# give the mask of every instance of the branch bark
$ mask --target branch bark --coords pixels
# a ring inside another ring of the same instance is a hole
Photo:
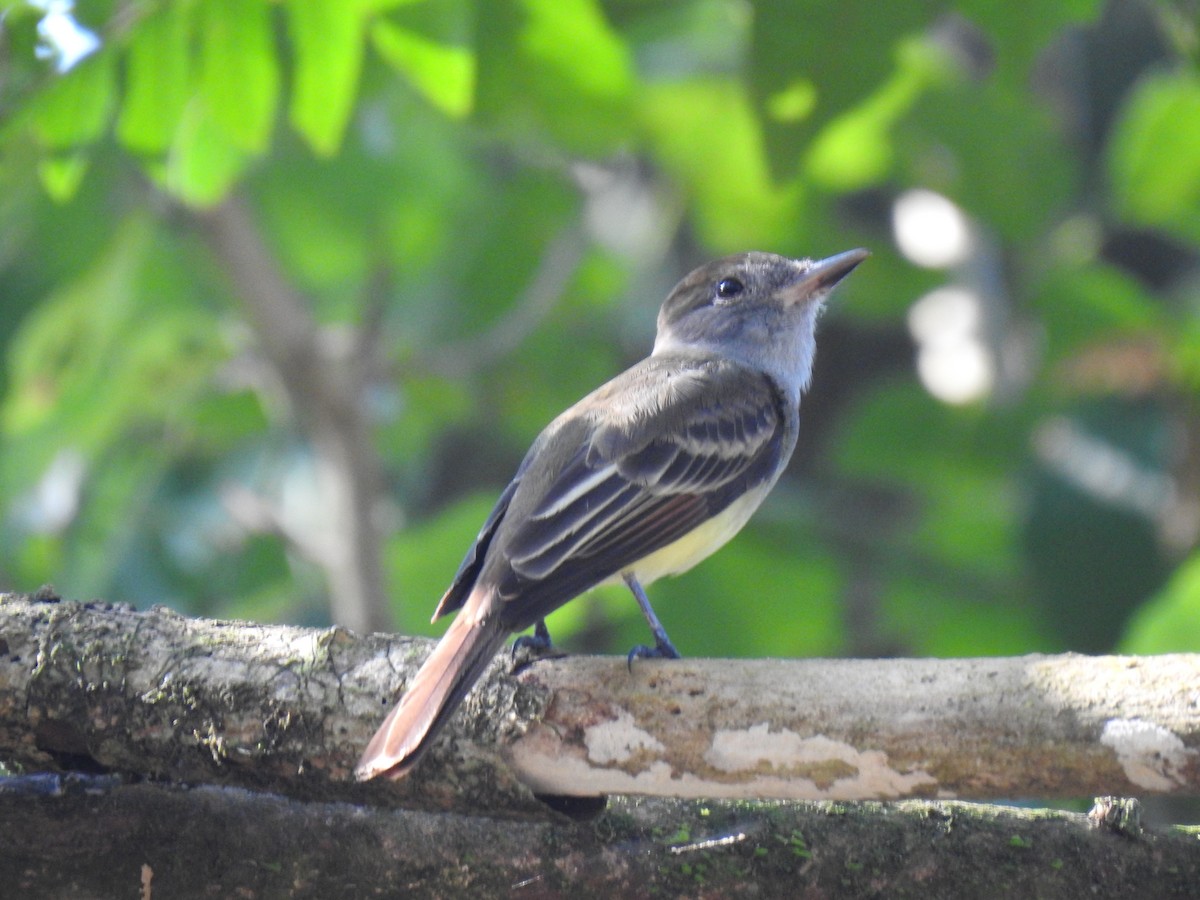
[[[937,801],[766,804],[619,798],[587,822],[547,814],[537,819],[505,820],[486,816],[365,808],[337,802],[300,802],[272,795],[211,786],[187,789],[158,784],[126,784],[78,780],[0,787],[0,885],[21,898],[169,897],[173,898],[402,896],[408,898],[703,897],[976,898],[1193,898],[1200,874],[1196,835],[1179,828],[1156,834],[1096,826],[1084,815]]]
[[[262,787],[306,798],[331,797],[475,809],[536,810],[533,794],[587,796],[622,793],[693,797],[855,800],[859,799],[1036,797],[1200,793],[1200,707],[1195,700],[1200,654],[1136,658],[1067,656],[964,660],[640,660],[629,671],[623,659],[584,657],[537,661],[514,675],[503,654],[414,776],[390,785],[354,785],[349,774],[358,752],[429,648],[424,639],[190,619],[159,607],[143,613],[119,606],[42,601],[8,594],[0,603],[0,755],[24,768],[149,773],[176,780]]]

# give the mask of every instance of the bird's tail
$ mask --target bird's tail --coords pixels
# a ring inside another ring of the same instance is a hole
[[[429,747],[437,734],[474,684],[479,679],[507,636],[507,632],[492,615],[481,619],[472,613],[482,604],[468,602],[419,670],[399,703],[388,715],[367,746],[355,770],[356,779],[364,781],[385,773],[394,779],[406,775]]]

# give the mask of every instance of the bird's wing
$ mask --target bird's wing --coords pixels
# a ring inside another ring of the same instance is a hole
[[[537,498],[514,497],[500,543],[507,565],[494,571],[500,596],[507,604],[506,617],[517,623],[536,620],[572,597],[682,537],[745,493],[773,476],[784,449],[784,400],[767,377],[733,365],[712,364],[702,367],[650,370],[651,396],[642,395],[628,416],[619,406],[593,418],[595,426],[577,430],[584,438],[554,473],[538,472],[534,460],[526,479]],[[627,395],[618,379],[580,405],[618,403]]]
[[[431,621],[436,621],[444,615],[462,607],[474,586],[497,528],[507,512],[511,500],[520,482],[525,466],[524,462],[521,468],[497,501],[459,567],[450,586],[440,600]]]

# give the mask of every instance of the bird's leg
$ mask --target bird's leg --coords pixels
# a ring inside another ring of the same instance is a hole
[[[627,586],[634,595],[655,639],[655,646],[637,645],[628,654],[628,664],[631,668],[633,660],[639,658],[662,658],[677,659],[681,656],[668,637],[652,608],[643,588],[632,573],[628,573],[623,576]]]
[[[554,646],[544,619],[540,619],[536,622],[533,635],[521,635],[513,642],[512,651],[513,671],[517,670],[539,659],[549,657],[559,657],[566,655]]]

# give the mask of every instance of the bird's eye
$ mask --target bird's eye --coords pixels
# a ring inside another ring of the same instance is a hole
[[[718,282],[716,290],[718,297],[725,299],[737,296],[744,291],[744,286],[742,282],[735,278],[726,278]]]

